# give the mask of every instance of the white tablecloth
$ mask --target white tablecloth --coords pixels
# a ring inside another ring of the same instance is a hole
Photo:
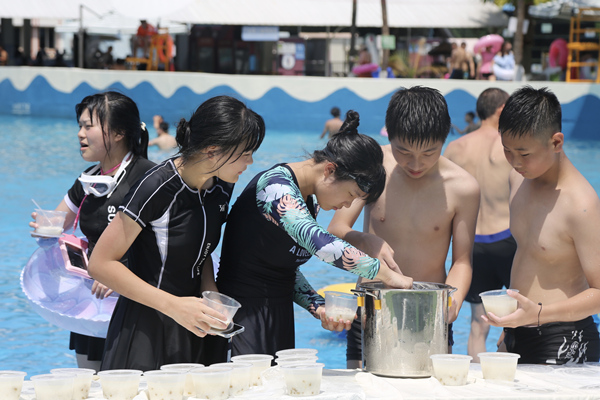
[[[583,366],[559,367],[536,365],[519,365],[514,382],[487,381],[483,379],[480,364],[471,364],[467,384],[463,386],[443,386],[434,377],[419,379],[385,378],[357,370],[324,370],[320,394],[304,399],[326,400],[413,399],[470,399],[475,400],[496,399],[533,399],[600,400],[600,367],[597,363]],[[284,395],[284,382],[274,367],[270,369],[264,386],[255,387],[236,399],[292,400],[300,398]],[[31,381],[25,381],[21,400],[36,400]],[[90,393],[90,399],[103,399],[99,381],[94,381]],[[134,400],[148,400],[144,390],[145,384],[142,377],[139,394]]]

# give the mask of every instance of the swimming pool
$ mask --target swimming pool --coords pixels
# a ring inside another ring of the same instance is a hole
[[[13,369],[26,371],[31,375],[48,372],[52,368],[75,366],[74,353],[68,349],[69,333],[46,322],[32,310],[20,288],[19,277],[21,270],[37,246],[29,234],[28,224],[33,206],[30,199],[35,199],[42,207],[53,208],[58,204],[79,173],[88,165],[78,154],[77,127],[75,119],[59,119],[4,116],[0,115],[0,122],[3,144],[0,148],[0,188],[3,209],[0,215],[0,246],[3,255],[0,261],[0,357],[0,369]],[[285,132],[268,130],[263,146],[256,154],[254,164],[249,167],[236,186],[235,197],[255,174],[278,162],[299,160],[306,154],[324,146],[325,141],[317,139],[320,132]],[[317,347],[319,358],[329,368],[345,368],[345,337],[321,329],[318,321],[296,306],[296,347]],[[600,191],[600,141],[569,141],[565,147],[569,157],[596,189]],[[354,281],[354,275],[338,270],[313,258],[301,269],[316,289],[335,283]],[[456,342],[453,352],[465,354],[470,320],[470,308],[465,304],[454,327]],[[488,342],[488,349],[493,350],[500,330],[493,327]],[[318,218],[323,227],[328,225],[334,212],[322,212]],[[169,155],[152,149],[149,157],[157,162]],[[380,143],[385,144],[388,140],[381,136],[375,136]],[[361,229],[363,219],[359,218],[356,229]],[[457,137],[450,136],[449,141]]]

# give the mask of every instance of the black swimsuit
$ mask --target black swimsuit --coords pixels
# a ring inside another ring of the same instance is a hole
[[[139,224],[142,230],[129,249],[129,269],[148,283],[176,296],[200,296],[202,266],[219,242],[222,225],[226,219],[233,185],[218,179],[211,189],[199,191],[187,186],[178,173],[171,158],[155,167],[128,194],[119,210]],[[121,296],[117,304],[109,326],[102,369],[132,368],[144,371],[158,369],[162,364],[181,363],[202,363],[204,341],[167,316],[153,309]]]

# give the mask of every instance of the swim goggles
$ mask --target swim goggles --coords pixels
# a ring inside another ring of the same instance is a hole
[[[109,198],[118,185],[122,180],[126,173],[126,168],[130,163],[132,159],[132,153],[128,152],[120,164],[115,176],[103,175],[101,173],[101,168],[99,163],[88,172],[83,172],[78,179],[81,183],[84,191],[86,195],[93,195],[96,197],[105,197]]]

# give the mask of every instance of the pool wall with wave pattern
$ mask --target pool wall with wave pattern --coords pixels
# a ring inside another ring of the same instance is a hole
[[[526,83],[534,87],[548,87],[557,95],[563,107],[563,131],[567,137],[575,139],[600,139],[600,84],[552,82],[502,82],[446,80],[400,79],[376,79],[234,75],[176,72],[89,70],[75,68],[1,67],[0,72],[0,114],[26,115],[50,117],[75,117],[74,107],[84,96],[104,90],[117,90],[131,97],[138,104],[143,120],[150,122],[153,115],[160,114],[169,122],[175,125],[180,118],[188,118],[199,104],[212,96],[226,94],[239,98],[264,117],[268,129],[320,132],[331,108],[336,105],[344,112],[352,108],[361,114],[360,132],[371,134],[378,133],[384,125],[385,111],[390,97],[398,88],[422,85],[437,88],[446,97],[453,123],[464,128],[464,113],[474,111],[477,96],[488,87],[499,87],[510,93]]]

